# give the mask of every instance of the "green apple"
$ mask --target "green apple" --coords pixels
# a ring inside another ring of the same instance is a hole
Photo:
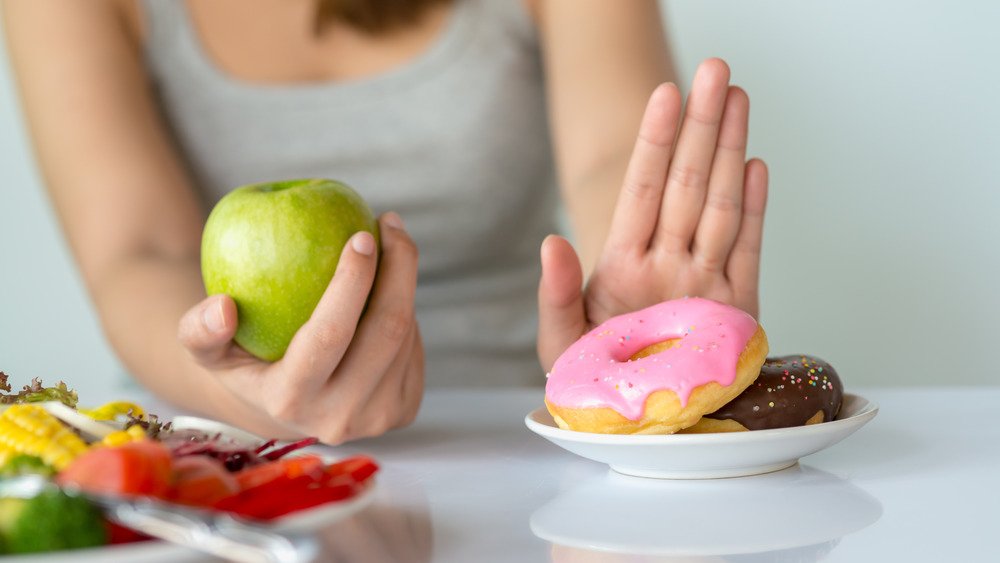
[[[370,232],[378,239],[378,226],[372,211],[360,195],[343,183],[325,179],[299,179],[242,186],[227,194],[214,207],[204,228],[201,252],[201,264],[204,283],[209,295],[224,293],[232,297],[237,305],[239,325],[234,340],[250,353],[264,360],[273,361],[282,358],[295,332],[307,321],[333,276],[342,250],[350,237],[361,229]]]

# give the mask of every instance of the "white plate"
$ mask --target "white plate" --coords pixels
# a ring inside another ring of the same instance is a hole
[[[266,439],[241,429],[216,420],[192,416],[177,416],[170,420],[172,430],[198,430],[210,434],[220,434],[236,443],[257,444],[268,441]]]
[[[790,428],[727,433],[656,435],[623,435],[590,433],[559,429],[544,406],[526,415],[525,422],[529,429],[559,446],[580,456],[610,465],[617,472],[635,476],[668,479],[702,479],[735,477],[765,473],[790,467],[802,457],[817,452],[841,441],[872,419],[878,411],[878,405],[858,395],[845,394],[839,419],[830,422]]]

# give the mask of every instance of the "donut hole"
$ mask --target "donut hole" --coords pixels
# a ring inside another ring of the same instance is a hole
[[[634,361],[649,356],[660,353],[671,348],[680,346],[681,338],[674,338],[652,344],[640,350],[631,356],[629,360]]]

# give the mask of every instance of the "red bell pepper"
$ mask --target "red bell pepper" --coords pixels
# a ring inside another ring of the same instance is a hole
[[[377,463],[365,456],[358,456],[340,461],[325,467],[317,456],[303,456],[278,461],[244,470],[236,475],[238,483],[245,485],[239,493],[220,499],[212,505],[216,508],[256,519],[267,520],[328,503],[348,499],[358,494],[378,468]]]

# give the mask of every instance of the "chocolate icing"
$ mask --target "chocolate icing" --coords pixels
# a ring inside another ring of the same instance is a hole
[[[766,359],[759,376],[745,391],[715,412],[704,417],[721,420],[732,419],[750,430],[801,426],[818,411],[822,410],[824,422],[833,420],[839,412],[842,402],[843,388],[840,379],[830,364],[815,357],[803,355],[793,355]]]

